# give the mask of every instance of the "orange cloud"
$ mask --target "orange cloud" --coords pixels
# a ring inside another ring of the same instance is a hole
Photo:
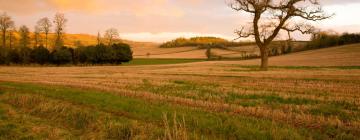
[[[50,0],[46,3],[50,6],[54,7],[58,10],[64,11],[68,10],[75,11],[73,10],[78,11],[93,12],[99,10],[100,10],[99,3],[100,5],[99,1],[93,0]]]

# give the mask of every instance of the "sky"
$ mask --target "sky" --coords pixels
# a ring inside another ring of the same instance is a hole
[[[68,21],[66,29],[67,33],[97,34],[97,32],[103,33],[106,29],[115,28],[119,30],[121,38],[135,41],[156,42],[164,42],[178,37],[211,36],[222,37],[230,40],[236,38],[234,30],[251,21],[250,15],[232,10],[227,4],[228,0],[0,0],[0,11],[5,12],[12,17],[15,22],[17,27],[24,25],[33,28],[39,18],[46,17],[53,18],[56,12],[64,13]],[[324,8],[327,13],[335,13],[335,16],[324,21],[313,23],[319,28],[323,30],[332,30],[338,32],[360,32],[360,18],[356,15],[360,13],[360,0],[320,0]],[[301,36],[297,36],[301,40]]]

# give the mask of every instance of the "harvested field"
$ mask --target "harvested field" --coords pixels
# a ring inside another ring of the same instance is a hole
[[[0,139],[135,139],[307,139],[360,139],[360,62],[358,58],[360,52],[355,44],[348,46],[318,50],[271,58],[270,61],[272,65],[268,71],[259,71],[255,65],[258,60],[242,61],[220,61],[165,65],[131,66],[68,67],[0,67]],[[322,64],[314,58],[321,54]]]

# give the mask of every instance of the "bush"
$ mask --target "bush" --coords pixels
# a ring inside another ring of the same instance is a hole
[[[32,62],[37,63],[42,65],[49,62],[50,54],[50,53],[45,47],[41,46],[34,48],[31,53],[31,56]]]
[[[62,47],[56,50],[52,53],[51,54],[52,59],[51,57],[51,59],[53,64],[61,65],[62,64],[67,64],[71,62],[72,62],[72,55],[71,51],[67,48],[66,47]]]
[[[9,64],[9,56],[8,58],[9,49],[4,47],[1,47],[0,45],[0,64]]]
[[[32,49],[28,47],[20,47],[19,51],[18,51],[21,65],[22,64],[30,64],[31,62],[31,55],[30,57],[32,50]]]
[[[17,49],[12,49],[0,47],[0,64],[8,64],[12,63],[17,64],[27,64],[34,63],[43,65],[47,63],[59,65],[72,63],[75,64],[120,64],[123,62],[130,62],[133,58],[132,51],[129,45],[122,43],[117,44],[113,44],[112,46],[107,46],[102,44],[95,46],[79,47],[75,49],[66,47],[61,47],[57,49],[50,53],[46,48],[42,46],[36,47],[32,49],[28,47],[21,47]]]
[[[133,55],[133,53],[129,45],[128,44],[120,43],[118,44],[113,44],[112,47],[112,51],[114,52],[113,63],[119,64],[123,62],[128,62],[132,60],[133,58],[132,53]]]

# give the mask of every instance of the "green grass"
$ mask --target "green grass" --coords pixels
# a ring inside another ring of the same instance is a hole
[[[148,58],[150,59],[142,58],[144,59],[136,58],[138,59],[134,59],[128,63],[126,63],[122,64],[126,66],[141,65],[156,65],[169,64],[173,64],[188,63],[197,62],[206,61],[203,59],[156,59]]]
[[[34,117],[39,117],[44,120],[49,121],[45,125],[66,125],[61,129],[78,131],[73,136],[78,138],[92,130],[85,127],[91,125],[91,122],[100,122],[97,131],[104,132],[105,138],[113,138],[119,136],[128,136],[132,138],[141,137],[141,135],[153,135],[144,138],[151,139],[155,139],[162,136],[164,132],[163,117],[163,113],[172,114],[176,113],[179,117],[183,116],[186,123],[186,130],[190,138],[195,139],[260,139],[305,139],[309,137],[316,139],[326,139],[326,136],[315,130],[310,131],[299,128],[294,128],[285,124],[280,123],[265,119],[255,118],[236,115],[231,115],[225,112],[211,112],[196,108],[191,108],[161,101],[149,101],[141,99],[120,96],[112,93],[99,91],[78,89],[60,86],[44,86],[32,84],[26,84],[2,82],[0,87],[4,92],[0,97],[1,104],[9,105],[20,113]],[[185,81],[174,81],[174,84],[187,85],[190,84]],[[15,135],[24,135],[30,133],[28,128],[23,128],[25,133],[20,133]],[[123,120],[115,125],[113,124],[115,120]],[[60,107],[65,107],[67,110],[61,111]],[[0,124],[8,120],[1,119]],[[6,129],[4,131],[14,134]],[[46,135],[39,139],[47,138]],[[0,138],[7,138],[0,135]],[[100,116],[109,116],[104,118]],[[19,122],[15,124],[20,126]],[[69,123],[69,127],[65,126]],[[140,133],[143,131],[148,133]]]

